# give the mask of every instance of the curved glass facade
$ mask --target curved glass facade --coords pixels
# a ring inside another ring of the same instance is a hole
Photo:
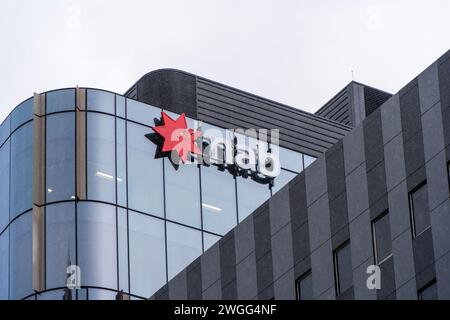
[[[44,211],[44,270],[45,289],[37,294],[33,289],[33,214],[33,175],[36,165],[33,161],[34,122],[33,117],[33,97],[21,103],[0,126],[0,299],[62,299],[69,296],[73,299],[115,299],[118,292],[122,291],[134,299],[148,298],[163,285],[252,212],[311,162],[312,158],[280,147],[281,174],[275,180],[273,185],[260,183],[220,170],[216,166],[190,165],[180,166],[177,171],[167,158],[155,158],[156,145],[144,136],[151,133],[155,118],[159,120],[162,110],[110,92],[96,89],[85,89],[85,109],[76,111],[77,89],[69,88],[42,93],[45,103],[45,123],[44,204],[37,206]],[[81,290],[65,290],[68,277],[65,269],[70,265],[77,265],[80,269]],[[81,127],[85,131],[85,180],[76,179],[81,174],[76,150]],[[85,182],[85,198],[78,198],[80,180]],[[77,126],[81,114],[85,120],[85,126]],[[188,119],[189,126],[195,121]]]

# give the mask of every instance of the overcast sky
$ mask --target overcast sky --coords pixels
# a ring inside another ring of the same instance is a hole
[[[302,1],[298,0],[267,1],[263,0],[181,0],[177,1],[100,0],[69,1],[61,0],[0,0],[0,122],[19,103],[36,92],[75,85],[96,87],[123,93],[141,76],[149,71],[161,68],[179,68],[313,113],[352,79],[352,70],[357,81],[394,93],[450,48],[450,0],[413,1],[409,0],[339,0]]]

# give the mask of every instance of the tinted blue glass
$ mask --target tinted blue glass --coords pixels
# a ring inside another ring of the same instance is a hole
[[[214,166],[207,167],[203,166],[201,170],[202,200],[203,228],[208,231],[223,235],[237,224],[236,197],[235,180],[232,174],[226,171],[225,172],[218,170],[218,167]]]
[[[33,123],[29,123],[16,131],[11,138],[11,188],[10,192],[11,196],[10,210],[11,209],[11,220],[20,213],[31,208],[32,204],[32,190],[33,168],[33,137]]]
[[[32,288],[32,214],[30,211],[19,217],[11,224],[10,229],[10,269],[15,271],[10,273],[10,299],[21,299],[28,295],[33,293]]]
[[[10,132],[10,116],[8,116],[0,126],[0,146],[4,143],[9,136]]]
[[[54,290],[42,293],[37,295],[37,300],[63,300],[64,298],[64,294],[65,294],[64,290],[60,289],[58,290]],[[75,299],[75,295],[73,293],[72,297],[74,301]]]
[[[307,168],[310,164],[316,160],[316,158],[306,155],[302,155],[304,156],[304,168]]]
[[[88,299],[91,300],[115,300],[116,298],[117,293],[113,291],[108,290],[96,289],[89,288],[88,291],[88,295],[89,295]]]
[[[172,223],[167,223],[167,244],[168,266],[168,278],[169,280],[181,271],[190,263],[196,259],[202,252],[202,235],[200,231],[185,227]]]
[[[87,118],[87,164],[88,198],[98,200],[115,203],[115,140],[115,118],[107,115],[92,113],[88,113]]]
[[[203,237],[204,251],[208,250],[208,249],[218,241],[219,241],[221,237],[211,234],[204,232],[203,235]]]
[[[117,117],[116,122],[117,149],[116,153],[117,157],[117,177],[116,181],[117,185],[117,203],[123,206],[127,206],[126,191],[126,183],[127,179],[126,170],[126,125],[125,120],[118,119]]]
[[[166,267],[165,248],[164,223],[162,220],[150,217],[142,214],[129,211],[129,228],[130,250],[130,267],[131,293],[144,297],[149,297],[166,283]]]
[[[116,239],[116,211],[114,206],[99,203],[87,202],[82,202],[78,203],[77,220],[78,244],[78,259],[82,274],[81,277],[81,284],[88,286],[96,286],[110,288],[112,289],[117,288],[117,262]]]
[[[116,95],[116,116],[124,118],[126,117],[126,110],[125,101],[125,97],[118,95]]]
[[[0,232],[2,232],[9,222],[9,163],[10,151],[9,140],[0,149]]]
[[[100,90],[87,89],[87,110],[93,110],[112,114],[113,116],[115,113],[115,95],[112,93]]]
[[[145,135],[152,132],[150,128],[128,122],[127,126],[128,170],[128,204],[130,208],[162,217],[164,216],[163,203],[163,159],[155,159],[155,154],[156,148],[155,144],[145,137]]]
[[[128,277],[128,233],[127,210],[120,208],[118,208],[118,243],[119,279],[119,290],[123,290],[125,292],[129,292]]]
[[[46,116],[46,128],[47,132],[46,137],[46,201],[49,202],[63,200],[74,199],[75,195],[75,113],[64,113]]]
[[[272,188],[272,192],[273,194],[280,190],[283,187],[291,181],[294,177],[298,175],[297,173],[289,172],[291,171],[281,170],[280,174],[274,179],[274,184]]]
[[[199,169],[197,165],[190,164],[180,165],[177,171],[166,157],[164,166],[165,176],[166,214],[166,217],[171,220],[196,227],[200,227],[201,223],[200,210],[200,194]]]
[[[270,190],[268,184],[263,184],[256,182],[249,178],[237,177],[237,186],[238,208],[239,221],[242,221],[244,219],[262,204],[270,197]]]
[[[298,173],[302,171],[303,169],[302,153],[300,153],[284,148],[279,147],[279,157],[282,168],[284,168]]]
[[[67,278],[66,269],[68,266],[76,263],[75,256],[76,251],[75,246],[75,204],[73,202],[50,205],[46,206],[46,217],[45,221],[46,225],[46,288],[65,287]]]
[[[75,89],[65,89],[53,91],[46,93],[46,113],[48,114],[54,112],[70,110],[74,110],[76,102],[75,97]]]
[[[25,101],[15,108],[11,115],[11,131],[13,131],[22,124],[32,119],[33,117],[33,105],[34,101],[33,96]]]
[[[8,289],[9,283],[8,279],[9,275],[9,229],[8,229],[0,235],[0,300],[8,300]]]
[[[148,126],[154,126],[154,119],[161,119],[161,109],[133,100],[127,98],[127,119],[128,119],[144,124]]]

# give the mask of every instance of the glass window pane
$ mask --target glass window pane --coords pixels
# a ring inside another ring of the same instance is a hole
[[[118,242],[119,280],[119,290],[123,290],[125,292],[129,292],[128,277],[128,225],[127,210],[120,208],[118,208]]]
[[[16,300],[21,299],[28,295],[33,293],[32,288],[32,215],[31,211],[20,216],[11,224],[10,229],[10,270],[14,272],[10,272],[10,299]]]
[[[34,98],[32,97],[25,101],[15,108],[11,115],[11,132],[13,131],[22,124],[30,120],[32,120],[33,116],[33,110]]]
[[[152,132],[150,128],[128,122],[127,126],[128,170],[128,199],[130,208],[140,211],[163,217],[164,213],[163,207],[164,203],[163,192],[163,159],[155,159],[156,145],[144,136]]]
[[[148,126],[155,126],[154,119],[161,119],[161,109],[131,99],[127,99],[127,119],[135,121],[144,124]]]
[[[310,270],[309,272],[297,280],[297,299],[300,300],[311,300],[314,298],[313,297],[312,276]]]
[[[116,211],[114,206],[104,204],[88,202],[79,202],[77,215],[78,249],[78,254],[79,264],[81,271],[81,284],[88,286],[97,286],[115,289],[117,286],[117,271],[116,230]]]
[[[171,223],[167,223],[167,232],[168,276],[169,280],[181,271],[197,258],[202,252],[202,237],[201,232],[190,228]]]
[[[234,227],[237,223],[236,200],[235,179],[230,173],[221,171],[215,166],[206,167],[202,165],[201,169],[202,201],[203,228],[208,231],[223,235]]]
[[[165,157],[164,172],[165,170],[165,184],[166,206],[166,215],[168,219],[196,227],[200,227],[201,223],[200,210],[200,198],[199,175],[199,169],[197,165],[189,164],[181,164],[176,171],[170,161]]]
[[[126,118],[126,110],[125,101],[125,97],[118,95],[116,95],[116,116],[124,118]]]
[[[117,185],[117,204],[123,206],[127,206],[126,191],[126,184],[127,180],[126,171],[126,125],[125,120],[118,119],[117,117],[116,122],[117,154],[117,177],[116,181]]]
[[[107,115],[91,113],[87,114],[87,160],[88,198],[98,200],[115,203],[115,118]]]
[[[350,247],[349,242],[335,252],[335,264],[337,280],[337,291],[339,295],[344,292],[348,289],[353,286],[353,277],[351,260]]]
[[[129,211],[130,265],[131,293],[139,296],[148,298],[161,287],[166,283],[166,268],[165,241],[164,222],[165,221],[141,214]]]
[[[289,149],[284,148],[280,147],[279,150],[279,157],[281,165],[281,167],[298,173],[302,171],[303,169],[302,153],[296,152]]]
[[[262,204],[270,197],[270,190],[268,184],[262,184],[255,181],[249,178],[237,177],[237,187],[238,207],[239,223],[244,219]]]
[[[46,93],[46,113],[48,114],[54,112],[70,110],[74,110],[76,103],[75,93],[75,89],[66,89],[62,90],[58,90],[49,92]]]
[[[0,236],[0,300],[8,300],[9,272],[9,229],[6,229]]]
[[[221,237],[208,233],[204,232],[203,235],[203,239],[204,251],[208,250],[208,249],[218,241],[219,241]]]
[[[37,294],[37,300],[64,300],[64,297],[65,291],[60,289],[61,290],[54,290],[46,292],[39,294]],[[73,300],[75,296],[76,295],[73,295]]]
[[[76,264],[75,229],[75,202],[64,203],[51,205],[46,206],[45,220],[46,226],[46,287],[48,289],[65,286],[67,278],[66,270],[68,266]]]
[[[422,186],[415,190],[410,194],[410,200],[411,204],[410,207],[412,211],[413,216],[414,228],[414,233],[416,236],[422,232],[430,226],[430,219],[428,209],[428,202],[427,185],[423,184]]]
[[[46,116],[46,128],[47,132],[46,137],[46,201],[50,202],[62,200],[75,199],[75,193],[75,113],[64,113]]]
[[[100,90],[87,89],[87,110],[93,110],[112,114],[113,116],[115,113],[115,94],[106,91]]]
[[[285,170],[281,170],[280,174],[274,180],[274,184],[272,187],[272,193],[274,194],[282,188],[287,184],[295,177],[299,174],[295,173]]]
[[[9,222],[9,188],[10,190],[9,181],[9,162],[10,152],[9,139],[0,149],[0,233],[2,232]]]
[[[391,255],[392,252],[391,245],[390,222],[388,213],[384,213],[381,217],[376,219],[373,223],[373,233],[375,246],[376,250],[375,249],[376,255],[376,262],[379,263]]]
[[[303,155],[304,159],[304,168],[306,168],[317,159],[314,157],[309,156],[305,154]]]
[[[11,201],[10,205],[11,213],[11,220],[19,214],[31,208],[32,204],[32,190],[33,168],[33,123],[31,122],[20,128],[12,135],[11,140],[11,191],[10,189]]]
[[[0,126],[0,146],[4,143],[9,136],[10,132],[10,121],[11,117],[9,115],[3,122]]]
[[[116,300],[116,298],[117,292],[108,290],[97,289],[89,288],[88,291],[88,300]]]

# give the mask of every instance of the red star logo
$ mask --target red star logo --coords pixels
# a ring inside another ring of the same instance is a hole
[[[184,112],[175,120],[173,119],[164,112],[162,112],[162,125],[151,127],[154,131],[164,138],[164,143],[162,149],[163,152],[167,152],[176,151],[178,155],[183,162],[186,162],[189,153],[198,154],[202,153],[195,141],[201,136],[201,132],[192,129],[188,129],[185,114]]]

